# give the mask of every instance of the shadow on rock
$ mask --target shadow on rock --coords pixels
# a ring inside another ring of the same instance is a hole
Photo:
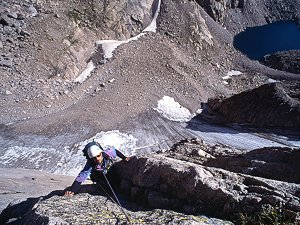
[[[56,195],[62,195],[64,191],[60,190],[55,190],[48,194],[49,195],[33,198],[21,199],[14,201],[13,201],[4,209],[0,215],[0,224],[20,224],[22,217],[26,216],[28,213],[32,211],[35,205],[36,204],[40,201],[48,199]]]
[[[269,83],[248,91],[243,92],[224,99],[220,98],[209,99],[207,103],[203,107],[203,113],[197,116],[199,117],[215,123],[224,124],[234,123],[252,125],[259,127],[279,127],[299,130],[300,124],[300,101],[296,97],[292,97],[293,87],[291,84],[289,87],[282,88],[284,87],[278,83]]]
[[[51,198],[54,196],[63,196],[65,191],[66,190],[55,190],[45,196],[42,196],[34,198],[20,199],[13,201],[1,212],[0,217],[0,224],[9,224],[11,225],[16,224],[20,224],[26,216],[30,213],[35,210],[35,205],[46,200]],[[101,191],[98,187],[93,184],[86,184],[81,186],[79,193],[88,193],[92,195],[105,195],[105,192]]]
[[[119,199],[121,203],[122,207],[118,206],[116,202],[106,196],[103,196],[95,192],[87,193],[83,193],[88,189],[96,191],[98,187],[95,189],[93,185],[83,186],[84,191],[73,196],[58,196],[63,193],[60,191],[53,192],[46,196],[39,198],[27,200],[19,204],[15,204],[14,208],[12,206],[6,210],[6,216],[15,217],[19,217],[14,220],[9,221],[7,224],[18,224],[22,223],[23,225],[44,224],[182,224],[183,220],[185,224],[199,224],[200,220],[209,224],[232,224],[232,223],[214,218],[210,218],[200,215],[192,216],[169,210],[157,209],[150,209],[122,199]],[[21,207],[22,209],[17,216],[15,215],[17,211]],[[10,212],[15,212],[14,215],[9,215]]]

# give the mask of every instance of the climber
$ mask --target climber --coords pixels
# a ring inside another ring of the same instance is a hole
[[[78,192],[81,183],[85,181],[88,177],[90,175],[92,181],[97,183],[103,181],[103,176],[107,174],[108,177],[113,174],[111,171],[111,166],[113,165],[113,161],[118,155],[123,161],[128,162],[130,158],[125,156],[119,151],[113,147],[110,147],[104,150],[100,144],[95,141],[91,141],[93,142],[88,143],[83,150],[83,153],[87,160],[87,161],[84,167],[78,175],[72,185],[70,190],[65,191],[64,195],[71,196]]]

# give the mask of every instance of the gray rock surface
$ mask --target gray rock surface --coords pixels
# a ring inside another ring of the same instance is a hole
[[[215,159],[208,160],[205,165],[210,166],[216,167],[235,172],[248,174],[250,175],[262,177],[275,180],[279,180],[299,184],[300,182],[300,173],[299,175],[300,167],[299,163],[300,157],[300,148],[291,149],[293,148],[281,148],[271,147],[267,148],[253,150],[247,153],[230,156],[219,157]]]
[[[202,115],[198,115],[217,123],[236,123],[253,125],[263,127],[280,127],[293,128],[299,130],[300,126],[300,101],[297,94],[294,99],[286,93],[281,85],[276,83],[269,83],[271,84],[266,84],[254,89],[240,93],[225,99],[215,98],[208,101],[206,110]]]
[[[292,183],[267,179],[269,169],[273,166],[283,168],[284,162],[288,163],[294,171],[287,172],[295,172],[299,170],[297,166],[299,150],[287,149],[278,149],[256,150],[245,154],[237,150],[220,145],[209,146],[200,140],[193,139],[180,142],[164,153],[132,157],[128,163],[120,162],[116,163],[114,168],[119,180],[119,185],[114,183],[113,187],[126,211],[134,224],[141,222],[147,223],[180,224],[183,220],[189,223],[227,224],[226,221],[200,216],[202,214],[224,219],[236,220],[241,212],[246,215],[252,215],[270,207],[276,208],[280,206],[283,213],[287,213],[292,220],[296,222],[300,211],[300,185],[292,182],[297,180],[297,176],[287,180]],[[113,224],[126,221],[124,214],[115,202],[109,189],[104,192],[96,185],[87,184],[82,186],[80,193],[74,196],[60,196],[62,191],[51,192],[46,195],[13,202],[1,213],[1,221],[10,221],[14,219],[25,224],[77,223],[102,224]],[[249,163],[260,172],[257,177],[248,175],[245,168],[249,169]],[[261,167],[261,165],[269,163],[269,167]],[[288,171],[282,170],[282,176]],[[191,214],[196,216],[187,216]]]
[[[289,72],[293,73],[300,74],[300,50],[292,50],[288,51],[285,51],[277,52],[273,54],[266,55],[261,61],[264,64],[272,68]]]
[[[293,211],[295,218],[300,210],[299,194],[300,188],[300,184],[282,182],[243,174],[230,172],[222,169],[204,166],[182,161],[159,155],[153,155],[151,156],[145,156],[135,157],[131,159],[130,163],[121,165],[119,171],[121,178],[128,180],[131,184],[131,190],[135,187],[140,189],[140,193],[139,197],[147,202],[154,207],[169,208],[173,208],[183,210],[190,210],[193,212],[203,212],[220,217],[232,218],[239,213],[243,213],[252,214],[261,210],[266,204],[275,207],[276,205],[283,204],[284,209]]]
[[[241,173],[270,179],[283,181],[291,183],[300,183],[300,173],[299,175],[300,167],[299,163],[300,157],[300,148],[278,147],[272,147],[258,148],[247,152],[231,148],[225,145],[216,144],[216,145],[207,144],[203,140],[197,139],[187,139],[179,142],[172,146],[169,150],[164,152],[165,155],[169,157],[194,163],[206,166],[220,168],[237,173]]]
[[[129,224],[129,223],[121,209],[116,204],[109,200],[104,196],[94,196],[87,194],[79,194],[72,197],[61,197],[55,196],[47,200],[41,202],[35,205],[35,210],[28,214],[22,222],[29,225],[38,224]],[[216,224],[220,225],[225,224],[233,224],[230,222],[224,221],[199,215],[193,216],[180,213],[169,210],[158,209],[152,210],[142,210],[126,204],[124,208],[125,213],[129,216],[129,219],[132,224],[179,224],[183,225],[192,224]]]

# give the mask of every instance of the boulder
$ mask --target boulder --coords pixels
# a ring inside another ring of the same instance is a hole
[[[300,210],[300,204],[299,200],[300,194],[300,185],[278,181],[231,172],[218,168],[204,166],[171,158],[166,157],[162,155],[153,155],[149,156],[143,156],[133,157],[128,164],[122,163],[118,164],[117,168],[121,178],[131,182],[131,188],[138,187],[140,192],[143,189],[148,199],[149,204],[157,208],[176,208],[176,210],[184,210],[184,207],[193,206],[193,213],[199,212],[223,218],[231,218],[235,215],[242,213],[252,214],[259,211],[267,205],[275,207],[279,204],[283,204],[286,210],[294,211],[296,215]],[[165,187],[162,192],[161,188],[162,184]]]

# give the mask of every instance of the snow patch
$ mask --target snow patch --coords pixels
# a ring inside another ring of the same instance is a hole
[[[74,175],[73,171],[75,167],[75,172],[79,172],[77,168],[81,166],[82,152],[78,155],[77,153],[73,154],[69,149],[69,147],[65,147],[62,149],[58,150],[54,148],[35,148],[19,146],[13,146],[8,148],[2,156],[0,156],[0,160],[1,164],[10,167],[14,167],[32,169],[37,169],[41,171],[45,171],[55,173],[71,175]],[[52,160],[55,159],[55,161]]]
[[[228,72],[226,76],[222,77],[223,80],[225,80],[229,79],[233,76],[237,76],[243,74],[242,72],[234,70],[232,70]]]
[[[129,39],[124,41],[112,40],[100,40],[96,42],[97,45],[101,45],[101,46],[103,50],[103,54],[105,59],[109,59],[112,58],[113,54],[113,52],[116,48],[122,44],[129,43],[131,41],[136,40],[140,37],[144,35],[146,33],[142,33],[138,35]]]
[[[94,140],[98,142],[104,149],[110,146],[113,146],[127,156],[130,156],[135,154],[134,150],[136,147],[137,138],[136,138],[132,135],[124,133],[122,133],[117,130],[112,130],[114,131],[101,132],[96,134],[95,136],[80,143],[78,145],[80,149],[83,149],[85,145]]]
[[[164,96],[161,100],[158,101],[158,107],[153,109],[160,113],[166,118],[172,121],[182,122],[186,122],[190,120],[194,115],[186,108],[185,108],[175,101],[174,98],[168,96]]]
[[[96,42],[97,45],[101,45],[101,46],[103,50],[103,54],[105,59],[109,59],[113,57],[113,52],[116,48],[122,44],[127,43],[131,41],[136,40],[142,36],[146,34],[146,32],[156,32],[157,24],[156,26],[156,21],[159,14],[161,2],[161,0],[157,0],[157,8],[153,18],[150,24],[138,35],[124,41],[112,40],[100,40]],[[79,83],[83,83],[88,76],[90,76],[91,72],[95,69],[94,63],[90,60],[86,68],[75,80],[75,82]]]
[[[144,32],[156,32],[156,28],[157,28],[156,22],[160,9],[161,4],[161,0],[158,0],[157,3],[157,8],[154,16],[152,21],[151,22],[143,31]]]
[[[278,81],[270,78],[266,81],[269,83],[277,83]]]
[[[83,83],[87,78],[88,77],[89,77],[91,73],[95,68],[95,66],[93,62],[92,61],[88,61],[90,62],[88,63],[86,68],[85,69],[75,80],[76,83]]]
[[[86,158],[83,155],[82,151],[86,144],[93,140],[93,139],[101,144],[105,148],[109,146],[113,146],[117,149],[121,151],[124,155],[129,156],[136,154],[136,145],[137,139],[131,135],[120,132],[116,130],[98,133],[93,137],[77,144],[72,148],[66,146],[60,149],[52,148],[14,146],[10,147],[0,156],[0,165],[11,168],[21,168],[34,169],[42,171],[46,171],[51,173],[76,176],[83,167],[86,162]]]

